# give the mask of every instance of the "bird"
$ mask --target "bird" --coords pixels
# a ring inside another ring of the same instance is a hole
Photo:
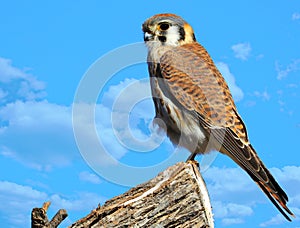
[[[261,189],[279,211],[288,221],[292,221],[290,216],[295,217],[292,211],[287,207],[288,197],[262,161],[249,141],[245,124],[239,114],[228,85],[207,51],[196,39],[193,28],[180,16],[170,13],[161,13],[148,18],[142,25],[145,44],[148,50],[147,60],[152,98],[155,109],[155,119],[159,127],[165,130],[168,137],[173,144],[186,148],[192,153],[187,160],[194,160],[197,154],[206,154],[214,150],[228,156],[244,170]]]

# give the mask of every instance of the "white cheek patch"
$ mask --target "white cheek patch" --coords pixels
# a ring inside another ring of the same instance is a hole
[[[173,46],[178,46],[180,37],[179,31],[177,26],[171,26],[167,31],[166,37],[167,39],[165,43],[168,45]]]

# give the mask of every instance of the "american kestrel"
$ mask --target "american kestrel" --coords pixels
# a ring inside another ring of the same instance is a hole
[[[156,112],[156,117],[173,143],[186,148],[192,153],[189,159],[193,160],[196,154],[203,154],[215,150],[227,155],[249,174],[271,201],[287,220],[292,221],[286,213],[295,216],[286,205],[288,198],[285,192],[279,185],[260,159],[248,139],[246,128],[238,112],[227,84],[208,53],[196,40],[192,27],[179,16],[172,14],[157,14],[146,20],[142,26],[144,34],[144,40],[148,49],[148,66],[152,95]]]

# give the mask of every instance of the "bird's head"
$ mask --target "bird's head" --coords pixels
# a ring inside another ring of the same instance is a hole
[[[157,14],[148,19],[143,23],[142,28],[144,35],[144,40],[147,46],[153,46],[154,44],[159,46],[163,45],[164,46],[179,46],[187,43],[191,43],[196,41],[194,33],[192,27],[185,21],[180,17],[174,14]]]

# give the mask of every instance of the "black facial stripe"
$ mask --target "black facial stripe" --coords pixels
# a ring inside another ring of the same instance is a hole
[[[158,36],[159,41],[164,42],[166,42],[167,38],[166,40],[166,36]]]
[[[193,41],[196,41],[196,38],[194,32],[193,35]]]
[[[179,30],[180,40],[184,40],[185,38],[185,32],[183,27],[180,27]]]

